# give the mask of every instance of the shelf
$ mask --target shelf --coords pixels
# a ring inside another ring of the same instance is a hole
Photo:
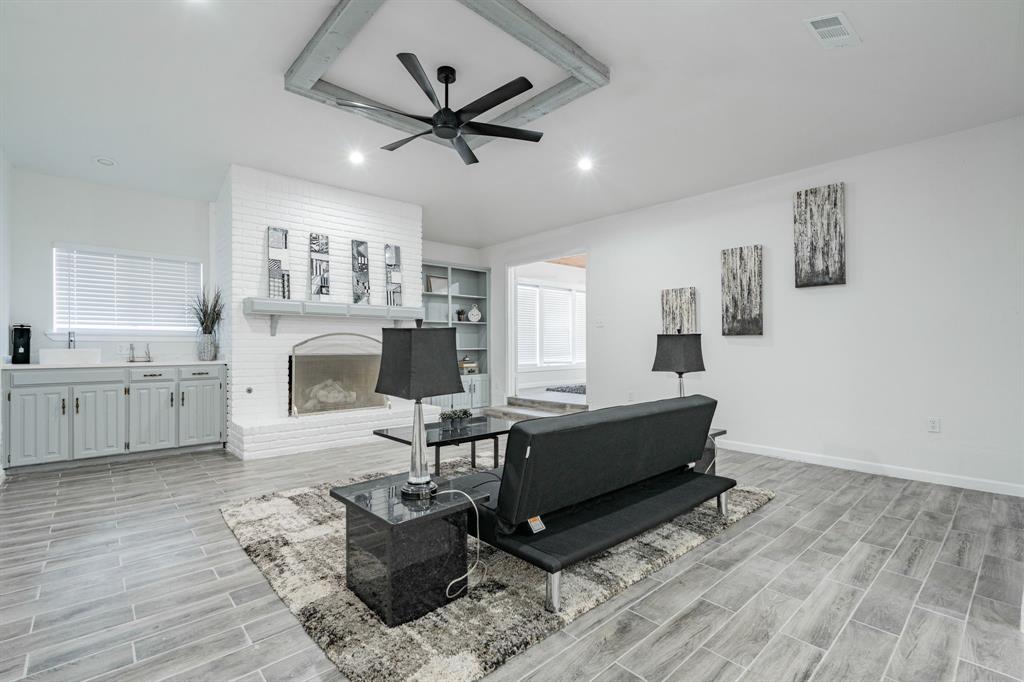
[[[465,351],[476,352],[485,352],[488,348],[480,347],[461,347],[456,349],[459,352]]]
[[[250,297],[243,299],[243,312],[247,315],[269,316],[270,320],[270,335],[275,337],[280,316],[325,317],[339,319],[386,319],[394,321],[423,319],[424,309],[420,307],[396,307],[325,302]]]
[[[456,320],[451,322],[452,324],[463,325],[484,325],[487,323],[484,321],[479,321],[475,322],[471,321],[460,321]]]
[[[423,296],[432,297],[439,297],[448,298],[448,293],[431,292],[424,291],[422,294]]]
[[[483,295],[461,294],[451,294],[451,298],[461,298],[470,299],[483,300],[487,298],[487,297]]]

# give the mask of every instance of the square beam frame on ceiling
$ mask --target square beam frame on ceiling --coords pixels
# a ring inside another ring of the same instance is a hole
[[[495,124],[520,127],[610,82],[610,69],[585,50],[516,0],[457,0],[463,5],[567,72],[568,77],[491,120]],[[405,118],[388,112],[357,109],[338,105],[337,100],[351,100],[377,106],[386,105],[321,79],[326,71],[385,0],[340,0],[284,75],[286,90],[383,124],[409,134],[422,133],[422,125],[416,125]],[[476,149],[494,138],[475,137],[469,143]],[[448,147],[446,142],[428,135],[428,140]]]

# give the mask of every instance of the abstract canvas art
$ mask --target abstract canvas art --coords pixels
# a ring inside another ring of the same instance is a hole
[[[402,306],[402,281],[401,248],[397,245],[387,244],[385,247],[385,272],[386,304],[389,306]]]
[[[699,333],[698,324],[696,293],[696,287],[682,287],[684,288],[666,289],[661,291],[662,334],[668,334],[681,333],[686,334]]]
[[[799,288],[829,285],[846,284],[844,183],[835,183],[795,192],[793,203],[795,285]]]
[[[290,278],[288,256],[288,229],[268,226],[268,254],[267,258],[268,278],[268,298],[290,299]]]
[[[762,273],[763,253],[763,245],[751,245],[726,249],[721,252],[721,266],[722,334],[730,336],[763,334],[763,277]]]
[[[324,234],[311,233],[309,237],[310,273],[311,294],[314,300],[318,300],[322,296],[330,295],[329,254],[329,240],[328,235]]]
[[[353,239],[351,243],[352,251],[352,279],[353,303],[370,305],[369,263],[368,242]]]

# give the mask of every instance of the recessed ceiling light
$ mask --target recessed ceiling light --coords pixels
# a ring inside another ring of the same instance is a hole
[[[593,161],[588,157],[581,157],[577,163],[577,167],[582,171],[588,171],[592,170],[593,166]]]
[[[98,156],[93,159],[96,164],[107,167],[111,167],[117,165],[116,160],[108,157]]]
[[[364,162],[365,158],[362,152],[356,150],[351,152],[348,157],[350,162],[354,165],[360,165]]]

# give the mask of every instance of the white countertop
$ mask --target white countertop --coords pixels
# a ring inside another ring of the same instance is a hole
[[[225,361],[218,360],[214,361],[185,360],[173,361],[133,362],[122,361],[114,362],[88,363],[58,364],[0,364],[0,370],[6,371],[15,370],[56,369],[90,369],[113,368],[135,368],[181,366],[214,365],[227,365]]]

